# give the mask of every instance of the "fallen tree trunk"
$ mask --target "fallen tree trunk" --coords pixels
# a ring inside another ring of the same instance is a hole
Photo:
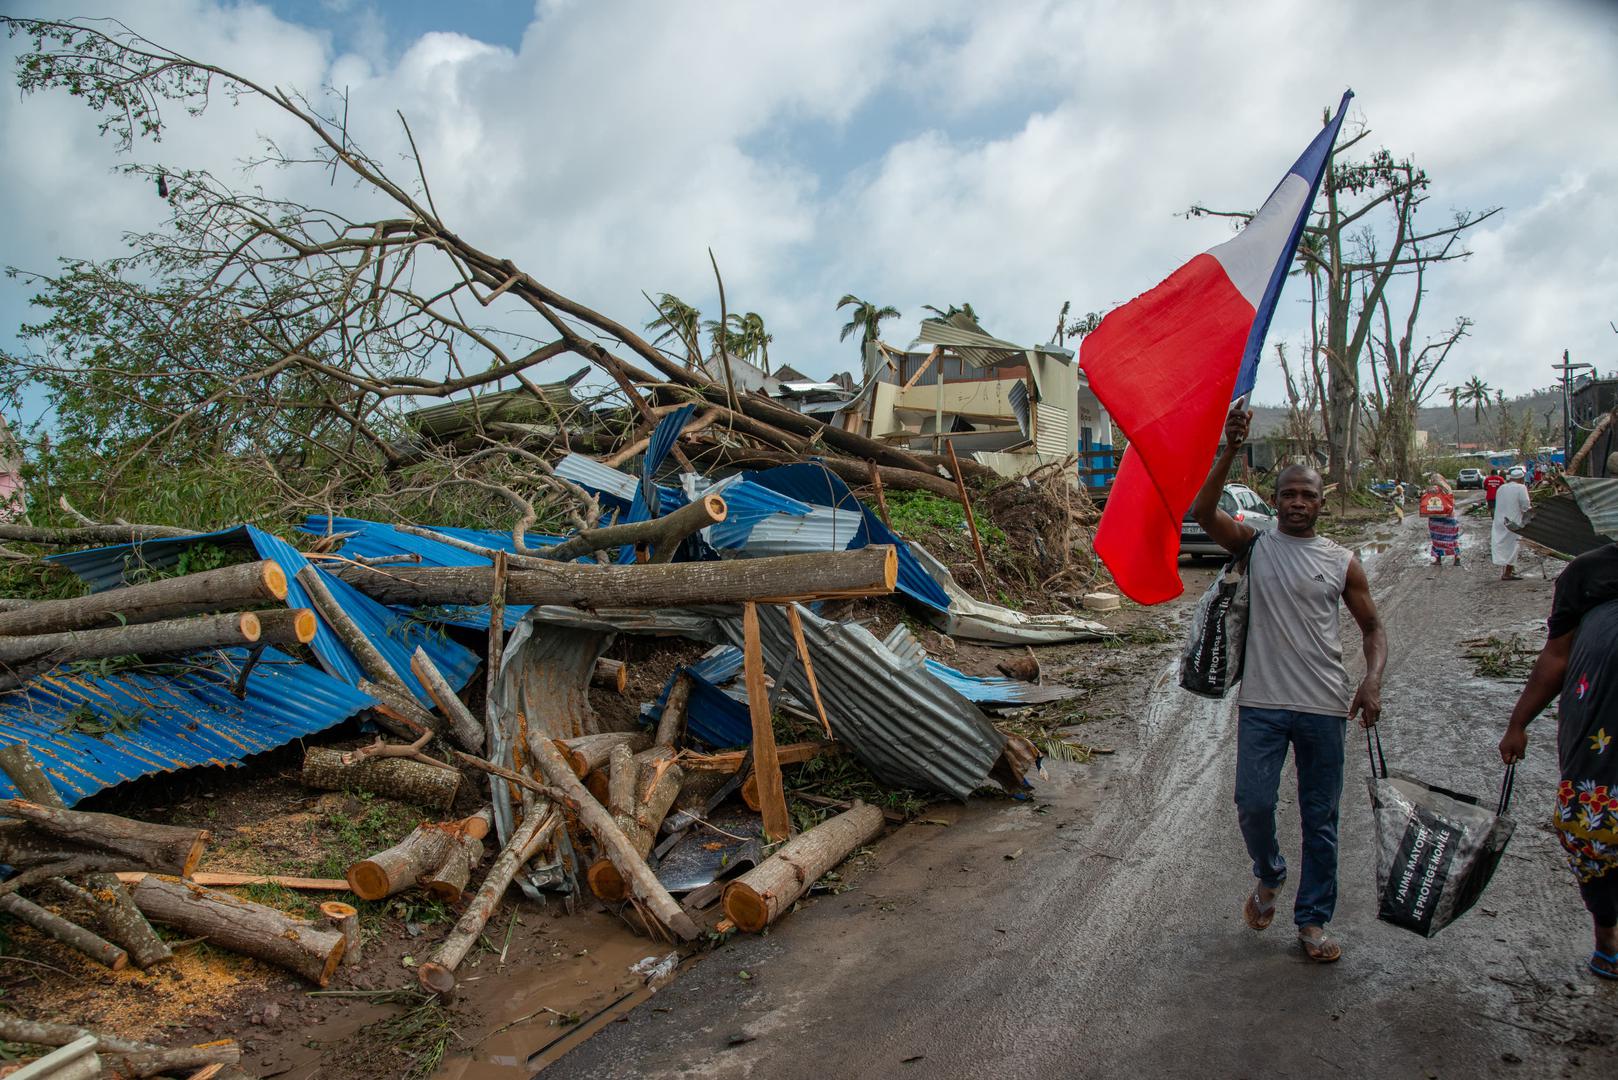
[[[626,691],[628,672],[627,665],[622,661],[602,657],[597,659],[591,683],[595,686],[613,691],[622,696]]]
[[[417,804],[441,812],[452,804],[461,782],[459,770],[442,768],[403,758],[355,758],[328,747],[308,747],[300,778],[306,786],[320,790],[359,790]]]
[[[51,546],[70,546],[83,545],[106,546],[150,540],[199,535],[193,531],[166,526],[144,525],[96,525],[80,527],[39,527],[9,523],[0,523],[0,542],[17,542]]]
[[[561,791],[580,822],[591,834],[628,884],[629,893],[649,911],[650,915],[683,941],[693,941],[698,933],[697,926],[661,884],[606,810],[590,796],[569,764],[549,738],[529,735],[530,752],[547,783]]]
[[[728,511],[722,495],[710,493],[664,516],[644,521],[586,530],[543,552],[542,558],[557,561],[569,561],[594,552],[627,545],[653,547],[652,563],[668,563],[682,541],[702,528],[725,521]]]
[[[0,897],[0,911],[24,923],[114,971],[123,970],[129,958],[125,950],[71,921],[44,908],[19,895],[7,894]]]
[[[340,962],[345,944],[343,933],[324,930],[312,923],[290,917],[277,909],[192,885],[167,881],[150,875],[131,886],[131,895],[146,917],[175,927],[188,935],[206,938],[211,945],[281,966],[324,988]]]
[[[106,1068],[119,1075],[141,1077],[204,1067],[215,1064],[234,1065],[240,1061],[240,1047],[233,1043],[191,1047],[166,1048],[152,1044],[101,1034],[90,1029],[70,1025],[28,1020],[16,1016],[0,1015],[0,1041],[50,1047],[65,1046],[86,1037],[97,1039],[96,1050]]]
[[[576,776],[582,777],[608,763],[613,748],[619,745],[626,745],[634,752],[642,751],[651,745],[651,736],[643,732],[607,732],[598,734],[555,740],[555,746],[569,764]]]
[[[383,725],[396,734],[412,739],[426,732],[441,733],[445,730],[445,721],[422,707],[413,694],[396,685],[385,685],[361,678],[358,689],[376,699],[377,703],[372,710]]]
[[[801,455],[755,447],[706,442],[697,444],[692,453],[693,460],[700,463],[746,468],[763,468],[802,463],[805,459]],[[959,494],[953,481],[944,478],[935,471],[916,471],[892,466],[876,465],[876,472],[885,488],[903,491],[922,491],[959,502]],[[852,487],[869,484],[872,466],[866,461],[828,455],[816,461]]]
[[[199,862],[210,836],[206,830],[147,823],[113,815],[54,808],[21,799],[2,799],[0,803],[0,814],[22,819],[38,831],[93,853],[115,854],[148,869],[187,876]]]
[[[249,645],[259,640],[262,630],[260,618],[252,612],[236,612],[101,629],[25,636],[0,637],[0,665],[13,668],[34,661],[48,660],[52,664],[125,655],[164,655],[219,647]]]
[[[0,612],[0,635],[34,635],[147,623],[198,614],[241,610],[259,603],[285,600],[288,580],[278,563],[266,560],[97,592],[83,597],[37,602],[19,610]]]
[[[872,545],[852,550],[751,559],[628,566],[561,563],[545,570],[511,570],[508,582],[509,603],[532,605],[556,604],[594,610],[621,608],[646,609],[732,603],[851,598],[891,594],[897,578],[897,558],[891,545]],[[404,606],[477,605],[485,603],[492,587],[492,567],[411,568],[386,570],[352,566],[341,569],[340,577],[382,603]]]
[[[85,903],[90,905],[104,933],[115,943],[124,949],[137,968],[144,970],[172,958],[172,952],[144,918],[115,875],[103,873],[88,876]],[[46,807],[64,808],[62,799],[26,745],[19,743],[0,749],[0,766],[23,797]]]
[[[561,819],[559,812],[536,804],[495,861],[478,891],[457,923],[429,960],[418,968],[418,977],[421,987],[431,993],[447,997],[453,993],[455,985],[454,971],[481,934],[488,920],[516,874],[539,850]]]
[[[686,714],[694,682],[688,673],[681,671],[677,676],[659,718],[652,744],[661,747],[673,747],[678,740],[685,724]]]
[[[485,749],[486,734],[484,729],[450,686],[425,651],[418,646],[411,660],[411,669],[447,721],[451,733],[462,748],[470,752],[479,753]]]
[[[794,838],[754,869],[727,885],[722,896],[725,915],[743,931],[758,933],[777,919],[812,885],[856,849],[879,836],[885,820],[880,808],[856,801],[851,809]]]
[[[402,692],[414,700],[414,694],[366,635],[353,621],[331,593],[319,571],[312,566],[306,566],[296,573],[296,580],[308,595],[322,622],[327,625],[350,653],[360,668],[369,679]],[[387,575],[401,571],[366,568],[367,573]]]
[[[457,821],[422,823],[397,844],[351,865],[345,873],[350,889],[363,900],[378,900],[402,891],[426,879],[447,860],[463,837],[479,841],[487,832],[491,819],[481,814]]]

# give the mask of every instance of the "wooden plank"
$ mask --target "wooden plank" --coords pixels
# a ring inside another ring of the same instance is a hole
[[[795,604],[787,604],[786,610],[798,653],[803,665],[806,679],[816,710],[824,731],[829,740],[833,737],[829,721],[818,690],[818,686],[802,627],[800,614]]]
[[[749,699],[749,707],[752,723],[754,767],[757,776],[765,839],[772,841],[786,840],[790,835],[790,818],[786,804],[766,683],[757,608],[756,603],[748,602],[744,607],[744,679]]]
[[[948,443],[947,447],[953,475],[959,492],[976,557],[977,565],[981,575],[986,597],[993,598],[990,594],[992,587],[978,530],[975,521],[975,517],[961,473],[960,467],[953,443]]]
[[[348,883],[342,879],[253,874],[233,872],[205,872],[197,871],[190,875],[187,880],[204,887],[233,887],[258,884],[271,884],[294,890],[349,892]],[[123,884],[135,884],[146,876],[146,871],[120,872],[116,875]]]

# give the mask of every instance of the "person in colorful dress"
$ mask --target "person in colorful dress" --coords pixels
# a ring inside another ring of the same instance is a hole
[[[1454,499],[1451,487],[1443,476],[1435,472],[1429,477],[1429,485],[1422,497],[1421,511],[1427,522],[1434,566],[1441,566],[1445,557],[1451,557],[1455,566],[1460,566],[1460,524],[1454,513]],[[1437,513],[1428,513],[1433,499],[1443,500],[1444,511]]]
[[[1547,629],[1547,641],[1514,708],[1499,747],[1502,760],[1509,765],[1521,760],[1527,747],[1527,725],[1560,693],[1558,745],[1561,778],[1553,823],[1594,924],[1595,947],[1587,962],[1590,971],[1601,978],[1618,980],[1618,744],[1618,559],[1618,544],[1610,544],[1574,559],[1557,579]]]

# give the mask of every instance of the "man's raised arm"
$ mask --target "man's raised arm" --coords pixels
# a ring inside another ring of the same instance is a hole
[[[1227,416],[1225,445],[1191,507],[1194,518],[1212,540],[1232,555],[1244,550],[1255,534],[1255,529],[1236,521],[1219,507],[1220,496],[1236,457],[1247,438],[1252,412],[1236,408]]]

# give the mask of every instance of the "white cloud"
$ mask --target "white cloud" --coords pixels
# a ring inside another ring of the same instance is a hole
[[[996,334],[1029,340],[1048,336],[1064,299],[1081,312],[1126,301],[1229,232],[1223,223],[1174,217],[1195,201],[1250,208],[1269,191],[1347,84],[1377,143],[1416,157],[1435,178],[1426,218],[1442,222],[1451,207],[1507,207],[1475,235],[1473,261],[1440,272],[1424,309],[1435,332],[1463,313],[1478,324],[1451,364],[1513,391],[1548,382],[1547,363],[1565,347],[1608,368],[1618,367],[1607,319],[1618,319],[1618,227],[1602,202],[1618,175],[1618,65],[1610,10],[1574,2],[1482,11],[1456,0],[1412,7],[1387,0],[1348,8],[1281,0],[1232,9],[1197,3],[979,4],[542,4],[516,50],[441,31],[410,38],[395,21],[352,36],[360,52],[336,56],[330,34],[292,25],[260,6],[193,0],[152,0],[131,13],[123,3],[80,4],[83,13],[115,12],[148,36],[279,86],[348,88],[351,128],[373,156],[408,177],[394,108],[410,118],[439,210],[461,234],[631,325],[647,317],[642,292],[672,291],[716,312],[707,247],[719,255],[732,307],[763,312],[777,338],[771,356],[820,375],[852,362],[833,303],[846,290],[901,307],[907,318],[890,336],[905,339],[923,303],[972,301]],[[81,107],[65,97],[0,95],[0,187],[16,214],[4,261],[44,268],[55,254],[111,255],[121,230],[154,225],[164,208],[149,190],[108,174],[116,159]],[[217,104],[201,121],[177,121],[161,147],[139,147],[139,158],[230,169],[263,134],[300,146],[310,138],[270,109]],[[306,198],[361,209],[363,196],[318,174],[255,176]],[[896,132],[851,169],[832,168],[814,148],[875,129]],[[1294,288],[1271,335],[1298,340],[1305,325]],[[352,3],[345,18],[390,17],[386,6]],[[0,315],[21,317],[19,290],[0,295]],[[1278,373],[1265,370],[1259,397],[1278,397]]]

